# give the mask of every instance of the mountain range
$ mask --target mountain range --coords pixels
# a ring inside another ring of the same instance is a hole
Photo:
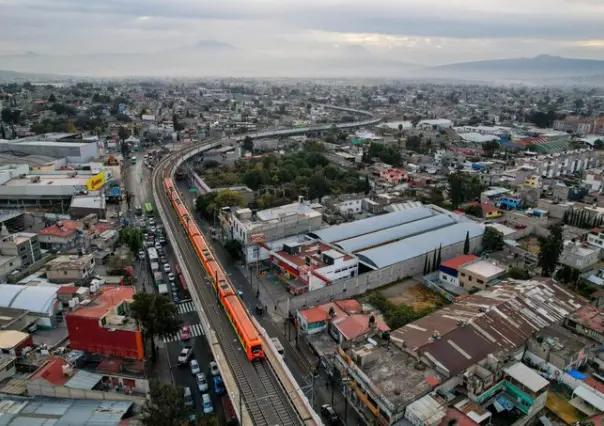
[[[397,57],[377,54],[359,45],[328,46],[324,45],[311,46],[305,50],[294,47],[287,53],[258,50],[251,51],[217,40],[202,40],[194,44],[148,53],[113,54],[49,55],[30,52],[20,55],[0,55],[1,68],[16,72],[54,74],[87,77],[164,77],[245,76],[254,77],[349,78],[362,77],[437,80],[451,79],[469,81],[532,81],[540,83],[562,81],[567,85],[577,78],[584,83],[594,80],[601,82],[604,75],[604,60],[576,59],[545,55],[529,58],[518,58],[457,63],[439,66],[428,67],[403,61]]]

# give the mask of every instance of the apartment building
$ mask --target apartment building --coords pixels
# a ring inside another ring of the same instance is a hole
[[[94,254],[87,254],[82,256],[60,256],[52,260],[45,265],[47,277],[50,281],[60,283],[67,283],[87,280],[87,279],[91,277],[95,266]]]
[[[602,166],[604,163],[604,153],[587,149],[579,149],[562,153],[556,153],[545,155],[541,155],[531,158],[525,158],[520,160],[521,164],[517,164],[518,168],[524,168],[532,171],[534,175],[550,178],[571,174],[575,172]]]
[[[27,267],[42,259],[39,237],[34,233],[20,232],[5,237],[0,240],[0,252],[4,256],[18,256],[20,259],[22,267]]]

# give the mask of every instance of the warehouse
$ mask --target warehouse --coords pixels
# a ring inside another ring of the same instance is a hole
[[[310,237],[321,240],[327,243],[334,243],[374,233],[378,231],[387,230],[405,224],[421,220],[436,215],[436,213],[430,209],[424,207],[420,207],[373,217],[330,227],[315,231],[308,234]]]
[[[42,140],[30,140],[28,137],[23,139],[7,140],[0,140],[0,153],[16,155],[21,155],[25,154],[58,158],[65,158],[68,163],[74,163],[81,164],[91,161],[98,156],[98,147],[96,141],[88,141],[80,139],[68,141]]]
[[[5,308],[15,308],[29,311],[29,314],[38,318],[37,325],[43,327],[56,327],[56,315],[61,312],[61,304],[57,297],[59,286],[30,286],[18,285],[0,284],[0,307]]]

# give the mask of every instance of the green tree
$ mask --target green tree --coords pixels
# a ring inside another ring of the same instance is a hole
[[[482,147],[485,153],[488,157],[493,157],[496,151],[500,149],[500,143],[495,140],[491,140],[493,141],[488,141],[482,144]]]
[[[243,181],[250,189],[254,190],[258,190],[264,185],[268,184],[269,180],[269,177],[266,170],[262,170],[257,168],[255,168],[246,172],[243,177]]]
[[[449,194],[453,208],[457,208],[461,203],[468,201],[473,201],[479,197],[484,187],[478,176],[458,171],[448,176]]]
[[[150,388],[149,397],[142,408],[141,415],[141,421],[144,426],[182,426],[188,423],[188,410],[185,404],[184,393],[183,389],[175,386],[170,383],[163,383],[155,378],[150,381]]]
[[[598,150],[600,150],[604,149],[604,141],[601,139],[597,139],[594,143],[594,148]]]
[[[139,321],[142,326],[144,338],[151,343],[152,359],[154,363],[157,357],[157,352],[154,340],[157,337],[166,337],[171,336],[178,332],[182,322],[178,318],[178,312],[176,307],[167,297],[151,293],[135,293],[133,302],[129,306],[132,317]]]
[[[133,253],[137,253],[138,251],[142,249],[143,243],[143,235],[142,231],[138,228],[122,228],[119,233],[119,237],[120,243],[128,246]]]
[[[218,195],[214,192],[201,195],[196,199],[195,203],[195,207],[199,214],[203,217],[208,220],[212,220],[213,218],[215,205],[215,200]]]
[[[531,277],[530,273],[526,270],[515,266],[511,267],[508,271],[508,276],[513,279],[523,280],[527,280],[531,278]]]
[[[253,140],[249,135],[245,137],[242,144],[242,148],[247,151],[252,152],[253,152],[254,148]]]
[[[488,225],[485,229],[482,240],[482,245],[484,250],[491,251],[499,251],[503,249],[504,245],[504,237],[502,233],[496,229]]]
[[[53,94],[52,93],[49,97],[48,102],[51,103],[55,103],[57,100],[55,95]]]
[[[226,190],[220,192],[216,197],[214,201],[217,208],[237,206],[245,206],[245,201],[242,195],[238,192],[230,190]]]
[[[320,203],[324,196],[330,194],[330,188],[329,183],[325,176],[321,174],[317,173],[309,177],[308,184],[308,198],[312,200],[313,199],[318,198]]]
[[[480,205],[473,204],[468,206],[464,209],[465,213],[472,216],[478,217],[482,217],[482,209]]]
[[[130,132],[128,129],[123,126],[120,126],[118,130],[118,135],[119,139],[123,141],[129,138],[131,133]]]
[[[469,236],[469,232],[468,230],[464,243],[464,247],[463,251],[464,255],[465,255],[469,254],[470,248],[470,241]]]
[[[542,275],[548,277],[553,273],[557,265],[559,257],[563,249],[563,243],[562,226],[559,224],[555,224],[550,230],[550,235],[546,238],[540,238],[540,251],[538,257],[538,264],[542,270]]]

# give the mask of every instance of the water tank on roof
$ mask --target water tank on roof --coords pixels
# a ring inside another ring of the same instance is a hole
[[[70,299],[69,302],[69,307],[73,309],[74,308],[77,306],[77,300],[79,299]]]

